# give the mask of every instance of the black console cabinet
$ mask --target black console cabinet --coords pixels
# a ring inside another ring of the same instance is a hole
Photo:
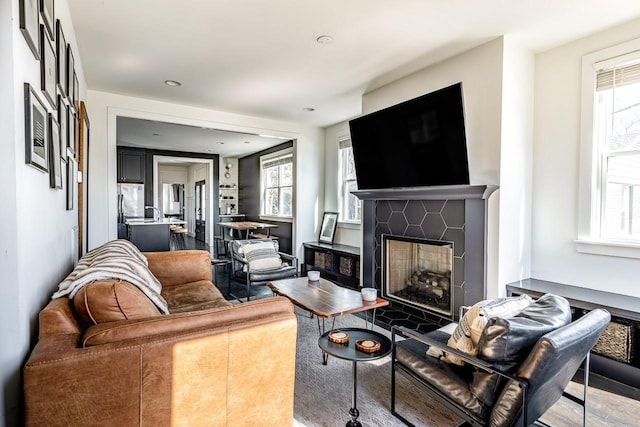
[[[610,312],[612,319],[600,340],[592,352],[591,363],[591,371],[602,376],[636,388],[640,388],[640,353],[638,349],[640,334],[640,298],[535,279],[528,279],[506,285],[508,296],[514,296],[526,294],[536,298],[546,293],[551,293],[565,297],[571,305],[574,319],[595,308],[602,308]]]
[[[348,288],[359,290],[360,274],[360,250],[358,247],[336,244],[331,245],[317,242],[309,242],[303,244],[304,248],[304,260],[301,267],[302,273],[304,276],[308,270],[315,270],[320,271],[321,277]]]

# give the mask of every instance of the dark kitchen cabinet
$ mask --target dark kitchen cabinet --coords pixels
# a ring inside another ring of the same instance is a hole
[[[146,154],[144,149],[126,148],[117,148],[117,181],[120,183],[144,183],[145,175]]]

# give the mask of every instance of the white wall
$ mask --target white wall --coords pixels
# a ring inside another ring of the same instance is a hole
[[[580,124],[581,100],[581,64],[582,56],[626,41],[640,37],[640,19],[630,22],[548,51],[536,56],[535,85],[535,107],[533,181],[533,203],[532,276],[536,278],[640,297],[640,289],[637,284],[640,273],[640,260],[578,253],[573,242],[577,237]]]
[[[95,91],[88,91],[88,105],[91,121],[91,145],[89,190],[91,204],[89,208],[89,247],[92,248],[117,236],[116,219],[116,116],[122,116],[146,119],[226,130],[280,136],[296,140],[296,159],[298,163],[296,170],[297,191],[295,200],[296,220],[294,231],[294,242],[301,256],[301,242],[313,239],[313,232],[318,215],[318,200],[323,191],[324,170],[323,147],[324,131],[318,128],[255,117],[237,115],[218,111]]]
[[[14,55],[14,25],[17,21],[13,17],[13,9],[18,10],[17,1],[0,2],[0,94],[0,114],[3,118],[0,122],[0,135],[4,135],[2,144],[3,154],[0,158],[0,180],[3,184],[0,188],[0,216],[3,220],[3,232],[0,241],[0,269],[3,273],[3,284],[0,288],[0,341],[2,345],[0,351],[0,382],[3,386],[0,392],[0,403],[5,424],[10,425],[18,425],[18,408],[20,393],[20,366],[28,350],[30,334],[28,330],[23,334],[17,333],[16,328],[21,325],[19,329],[23,330],[29,327],[30,315],[28,311],[23,314],[17,303],[20,299],[19,273],[16,268],[18,261],[17,247],[18,243],[18,213],[15,207],[17,203],[17,178],[16,169],[26,167],[18,162],[19,157],[24,162],[24,149],[19,150],[16,138],[12,139],[8,136],[16,133],[15,125],[17,112],[14,111],[14,89],[18,84],[14,79],[14,71],[11,59]],[[17,38],[15,42],[23,42]]]
[[[325,129],[325,172],[324,195],[324,211],[339,211],[339,184],[338,179],[339,173],[338,169],[339,161],[339,141],[346,138],[350,138],[350,134],[348,120],[332,126]],[[361,229],[359,225],[339,223],[337,227],[334,243],[360,247],[362,239],[361,234]],[[316,232],[316,240],[319,233],[319,226]]]
[[[499,283],[498,288],[494,288],[489,297],[506,296],[506,290],[503,285],[530,277],[532,188],[533,134],[534,54],[521,47],[510,36],[505,36],[503,48],[502,93],[500,174],[498,238],[498,264],[497,279],[490,279],[489,283]]]
[[[4,278],[1,292],[2,356],[0,367],[3,397],[0,404],[7,425],[17,425],[21,366],[26,359],[36,336],[37,314],[47,302],[59,283],[71,269],[73,264],[73,231],[77,223],[77,211],[66,211],[66,191],[49,189],[49,175],[25,164],[23,83],[30,83],[46,104],[40,90],[40,65],[31,52],[19,28],[19,1],[2,1],[0,7],[0,85],[2,96],[0,100],[0,130],[3,137],[3,154],[0,161],[0,177],[3,184],[0,190],[1,206],[0,211],[3,222],[3,232],[0,241],[0,267]],[[75,54],[75,69],[79,79],[80,99],[85,99],[86,87],[73,28],[66,0],[56,1],[55,17],[61,20],[67,42],[71,44]],[[65,189],[67,180],[63,179]]]

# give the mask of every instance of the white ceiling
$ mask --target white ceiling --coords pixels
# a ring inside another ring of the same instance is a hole
[[[640,0],[398,0],[326,0],[319,2],[296,0],[182,0],[68,0],[86,79],[89,89],[203,107],[228,112],[269,118],[324,127],[355,117],[361,113],[361,98],[364,93],[504,34],[513,36],[519,43],[536,53],[640,16]],[[329,45],[315,42],[320,35],[330,35],[334,40]],[[181,81],[182,87],[170,87],[162,83],[168,79]],[[315,108],[313,112],[303,111],[305,107]]]
[[[201,153],[218,154],[223,157],[242,157],[249,154],[264,150],[287,141],[283,139],[236,132],[226,131],[146,120],[123,117],[117,117],[117,144],[124,146]]]

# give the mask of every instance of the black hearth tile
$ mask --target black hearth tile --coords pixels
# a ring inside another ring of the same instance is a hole
[[[448,228],[445,232],[443,236],[443,240],[450,241],[454,242],[454,256],[461,257],[465,252],[465,237],[464,233],[462,229]]]
[[[447,201],[442,210],[442,215],[447,226],[452,227],[459,228],[463,226],[465,222],[465,216],[464,201],[460,200],[447,200]]]
[[[381,282],[381,269],[379,266],[377,269],[376,267],[374,274],[374,278],[375,284],[380,284]],[[379,287],[378,285],[377,287]]]
[[[414,307],[408,305],[404,305],[403,310],[403,312],[407,313],[412,316],[420,319],[425,320],[426,319],[424,311]]]
[[[398,320],[393,320],[390,322],[390,326],[403,326],[413,330],[416,330],[419,324],[416,322],[409,319],[396,319]]]
[[[404,210],[405,216],[409,224],[414,225],[420,225],[424,219],[426,214],[426,210],[423,205],[421,201],[414,200],[409,202]]]
[[[422,228],[426,237],[430,239],[439,240],[443,234],[446,229],[446,226],[440,214],[428,213],[425,218],[422,224]]]
[[[424,232],[423,232],[422,228],[418,225],[409,225],[406,230],[405,234],[403,235],[406,237],[425,238]]]
[[[425,334],[433,331],[439,328],[439,326],[435,324],[431,323],[420,323],[422,324],[418,324],[415,330],[419,331],[421,333]]]
[[[428,213],[440,213],[445,203],[445,201],[444,200],[440,201],[428,200],[430,201],[422,201],[422,203],[424,207]]]
[[[404,212],[405,208],[407,204],[407,201],[395,200],[391,200],[393,201],[389,201],[390,206],[393,212]]]
[[[454,279],[453,277],[454,286],[461,286],[464,282],[465,278],[464,273],[464,263],[463,259],[456,257],[455,256],[453,261],[454,267]]]
[[[379,201],[377,206],[376,213],[376,218],[378,222],[380,222],[384,223],[388,222],[390,216],[392,212],[391,205],[390,207],[389,201]]]
[[[391,234],[391,231],[388,224],[386,223],[378,223],[376,227],[376,242],[379,246],[380,245],[382,241],[381,235],[384,234]]]
[[[409,315],[400,311],[391,308],[386,310],[385,311],[383,315],[386,318],[392,320],[406,319],[410,316]]]
[[[401,236],[404,235],[406,229],[408,224],[406,218],[402,212],[394,212],[389,219],[388,224],[392,234]]]

